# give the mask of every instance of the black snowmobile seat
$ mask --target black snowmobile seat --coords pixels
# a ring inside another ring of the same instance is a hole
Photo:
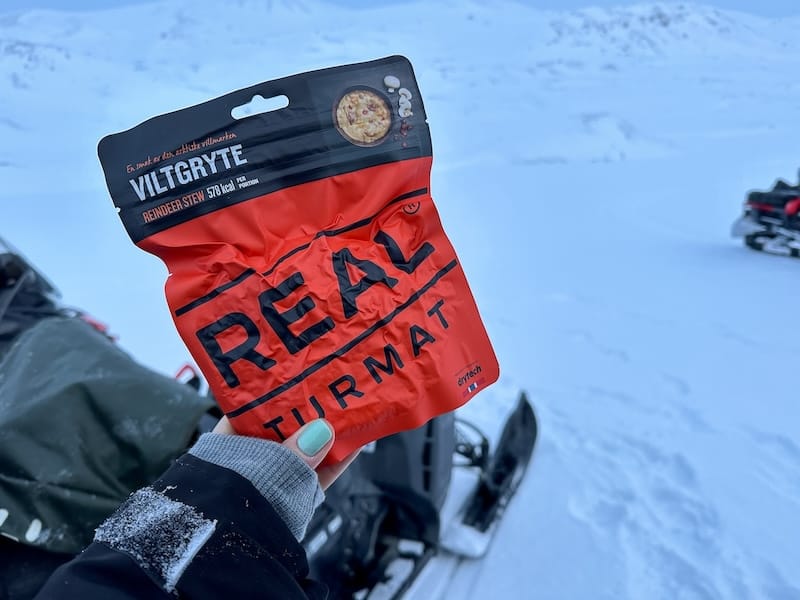
[[[771,191],[753,191],[748,194],[747,199],[747,203],[751,205],[756,204],[762,207],[771,209],[775,211],[783,211],[786,204],[796,198],[800,196],[800,187],[796,186],[790,186],[787,184],[780,186],[777,184]]]

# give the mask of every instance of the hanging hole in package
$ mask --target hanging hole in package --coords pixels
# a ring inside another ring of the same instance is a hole
[[[169,271],[164,292],[178,331],[207,380],[214,397],[239,433],[281,441],[311,419],[325,416],[336,429],[336,442],[325,462],[333,464],[370,441],[423,424],[435,416],[456,409],[499,378],[498,363],[454,249],[444,233],[430,190],[432,147],[425,111],[410,62],[402,56],[312,71],[258,84],[176,112],[154,117],[129,130],[102,138],[98,150],[108,188],[123,224],[134,244],[163,260]],[[282,105],[232,116],[232,111],[257,99],[286,98]]]

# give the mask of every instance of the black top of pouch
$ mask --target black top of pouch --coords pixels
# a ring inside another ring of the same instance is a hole
[[[190,219],[283,188],[386,163],[432,155],[431,141],[424,108],[411,64],[404,56],[391,56],[382,59],[307,72],[257,84],[181,110],[154,117],[129,130],[104,137],[97,147],[111,197],[132,240],[136,242]],[[257,94],[264,98],[287,96],[288,107],[236,119],[230,114],[233,108],[248,104]],[[370,131],[360,131],[352,120],[354,110],[363,111],[371,120]]]

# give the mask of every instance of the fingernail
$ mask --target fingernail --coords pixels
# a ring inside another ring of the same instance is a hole
[[[297,444],[300,450],[308,456],[314,456],[332,439],[333,433],[326,421],[319,419],[308,424],[303,430],[297,440]]]

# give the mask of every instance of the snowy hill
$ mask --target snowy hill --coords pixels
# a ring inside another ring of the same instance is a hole
[[[435,157],[432,189],[446,229],[458,251],[498,353],[505,380],[467,408],[490,421],[508,390],[526,387],[538,407],[543,437],[531,471],[486,561],[466,566],[443,592],[447,598],[615,599],[620,598],[800,598],[800,422],[794,377],[800,346],[792,327],[800,290],[800,262],[747,252],[727,236],[747,189],[766,187],[779,175],[793,181],[799,162],[795,125],[800,119],[800,57],[795,39],[800,19],[770,20],[683,2],[554,13],[511,2],[406,3],[351,11],[316,0],[272,2],[196,0],[82,13],[41,11],[0,14],[0,233],[22,249],[63,291],[64,299],[111,324],[123,347],[154,368],[170,373],[189,357],[170,320],[163,297],[164,267],[130,243],[108,198],[95,150],[98,139],[153,116],[267,79],[316,68],[402,53],[414,64],[432,128]]]
[[[756,23],[753,17],[734,14],[707,6],[678,4],[668,5],[653,4],[611,9],[584,9],[551,19],[550,24],[554,34],[547,44],[559,47],[571,47],[577,49],[593,49],[602,54],[629,56],[650,56],[673,55],[678,52],[700,52],[718,50],[724,44],[726,52],[752,54],[752,44],[757,43],[760,51],[786,48],[785,40],[776,42],[771,35],[763,37],[773,23]]]

